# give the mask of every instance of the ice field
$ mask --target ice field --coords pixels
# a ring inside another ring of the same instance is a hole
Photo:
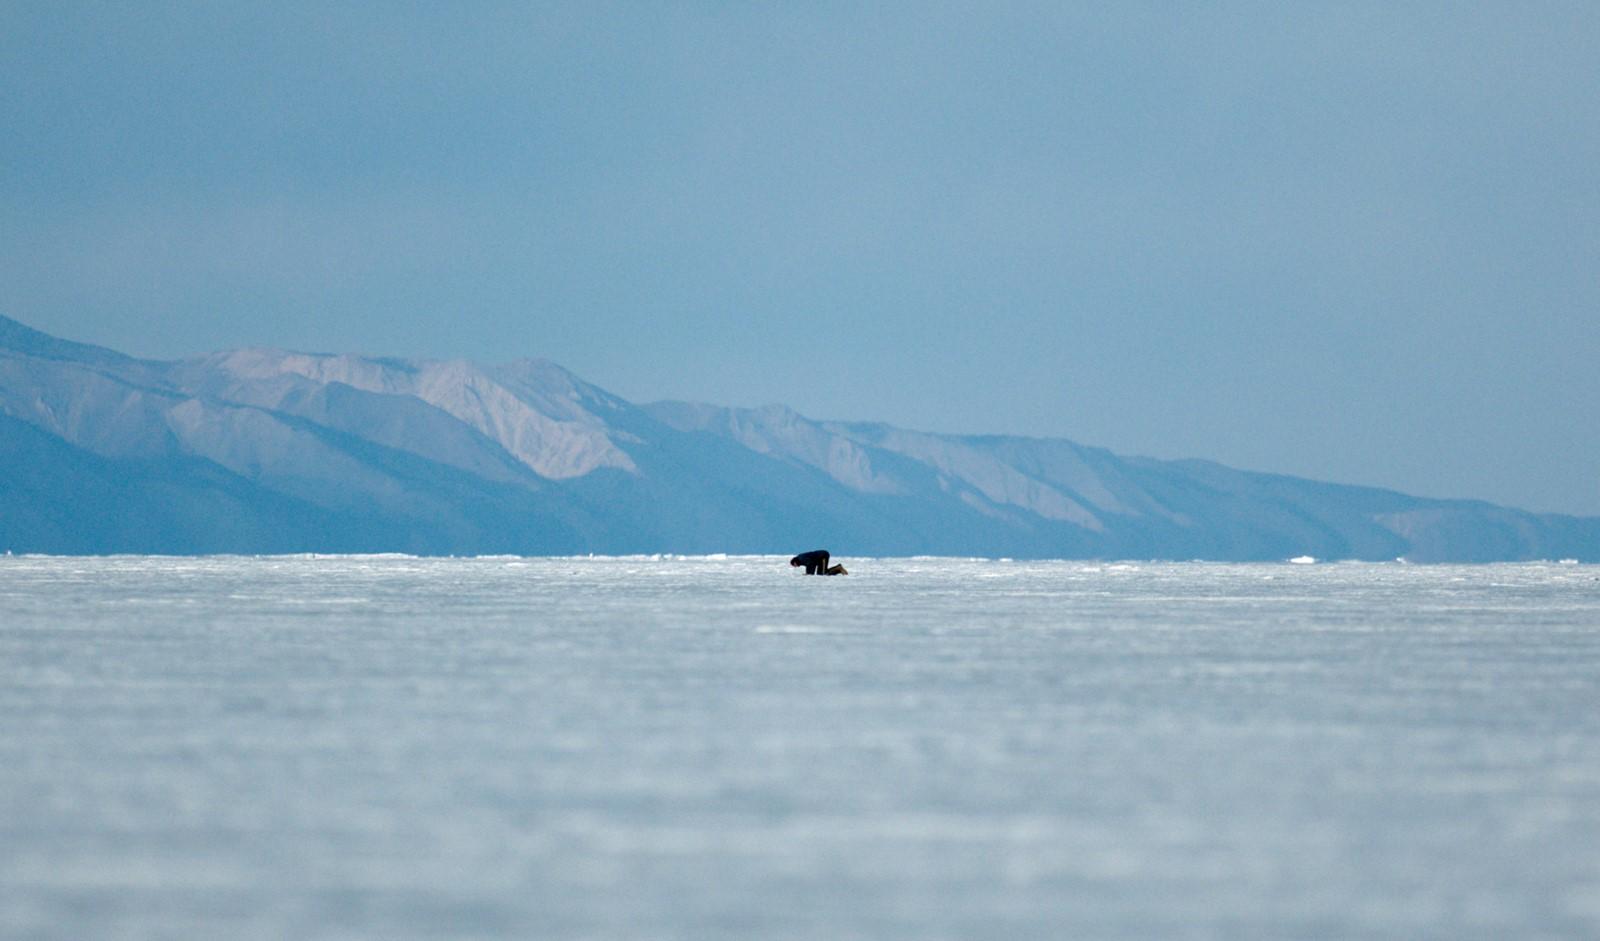
[[[159,558],[0,558],[0,938],[1062,939],[1067,938],[1600,938],[1600,566],[1545,564],[1479,566],[1134,564],[843,558],[849,577],[805,578],[779,558],[423,559],[405,557]]]

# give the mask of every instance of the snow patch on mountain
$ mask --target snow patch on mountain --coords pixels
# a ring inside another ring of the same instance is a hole
[[[704,432],[726,436],[757,453],[776,457],[819,469],[843,485],[859,492],[891,495],[907,493],[908,489],[901,481],[875,470],[871,456],[864,448],[844,437],[830,432],[785,406],[771,405],[755,409],[737,409],[682,402],[659,402],[646,407],[648,412],[664,423],[681,431]]]
[[[1097,532],[1105,530],[1102,522],[1085,506],[1052,486],[1022,473],[1012,466],[958,438],[878,426],[838,425],[825,426],[856,437],[857,441],[920,461],[948,476],[965,482],[993,504],[1014,506],[1047,519],[1063,521]]]
[[[443,411],[494,442],[521,464],[548,480],[581,477],[603,467],[638,473],[635,462],[613,439],[606,420],[589,409],[589,405],[610,406],[609,397],[589,389],[559,367],[529,361],[486,370],[465,360],[398,360],[253,349],[220,354],[204,361],[196,372],[219,374],[234,381],[219,388],[212,378],[212,391],[236,401],[279,404],[296,386],[284,378],[299,377],[320,385],[340,384],[375,394],[412,397]]]

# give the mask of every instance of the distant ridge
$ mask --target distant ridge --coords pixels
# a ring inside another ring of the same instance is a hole
[[[1529,513],[1480,502],[1421,499],[1390,491],[1242,471],[1209,462],[1128,458],[1059,439],[940,435],[865,423],[818,422],[779,405],[746,410],[685,402],[628,403],[544,359],[497,365],[247,349],[172,362],[150,361],[56,338],[0,316],[0,551],[73,553],[406,552],[426,554],[704,552],[781,552],[828,544],[838,555],[977,555],[1023,557],[1278,560],[1307,555],[1322,559],[1485,561],[1571,558],[1600,562],[1600,519]]]

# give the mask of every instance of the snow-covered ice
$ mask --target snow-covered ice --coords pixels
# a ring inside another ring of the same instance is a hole
[[[851,576],[807,579],[776,558],[421,559],[392,556],[243,558],[0,558],[0,938],[763,938],[1600,937],[1600,568],[1559,563],[1497,566],[1120,564],[843,557]]]

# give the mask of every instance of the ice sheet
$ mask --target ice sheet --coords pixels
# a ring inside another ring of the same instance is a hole
[[[852,559],[847,578],[805,578],[778,558],[0,558],[0,937],[551,938],[1595,937],[1600,931],[1600,570],[1593,566],[1235,565]]]

